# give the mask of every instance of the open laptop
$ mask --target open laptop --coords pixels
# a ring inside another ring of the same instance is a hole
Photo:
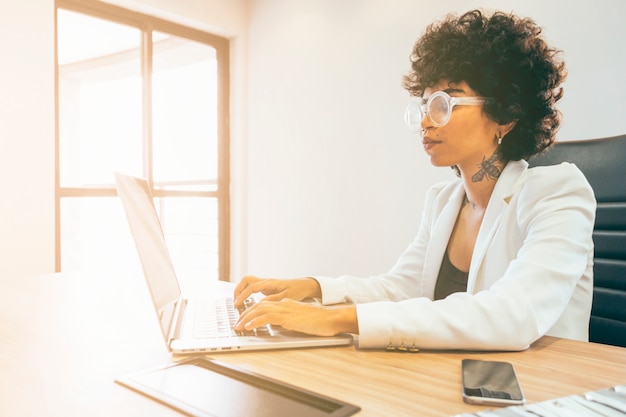
[[[232,288],[229,295],[216,289],[214,294],[205,294],[205,297],[191,300],[183,298],[158,215],[155,208],[148,182],[144,179],[115,172],[116,189],[122,202],[160,325],[168,350],[173,353],[184,354],[199,352],[229,352],[241,350],[252,350],[347,345],[352,343],[352,338],[349,334],[330,337],[311,336],[270,326],[243,334],[236,334],[232,329],[230,324],[214,324],[216,314],[232,323],[236,321],[239,313],[232,303]],[[202,330],[208,330],[208,334],[198,334],[199,329],[193,329],[194,321],[201,323]],[[202,313],[205,317],[195,317]]]

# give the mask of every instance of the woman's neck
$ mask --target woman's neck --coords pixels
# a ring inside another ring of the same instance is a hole
[[[496,183],[505,165],[494,156],[490,158],[483,160],[478,168],[475,167],[471,170],[460,168],[461,177],[465,191],[465,203],[474,210],[485,210],[493,192]]]

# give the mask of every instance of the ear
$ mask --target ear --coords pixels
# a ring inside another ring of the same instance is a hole
[[[505,136],[516,126],[517,120],[514,120],[510,122],[505,124],[500,124],[498,128],[498,132],[500,133],[501,137]]]

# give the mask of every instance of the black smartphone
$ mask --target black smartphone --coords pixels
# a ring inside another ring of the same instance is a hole
[[[463,396],[464,401],[471,404],[498,406],[520,405],[525,403],[525,398],[513,366],[511,363],[498,361],[491,361],[468,359],[462,359],[462,374]]]

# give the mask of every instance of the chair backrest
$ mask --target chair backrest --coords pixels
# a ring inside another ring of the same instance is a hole
[[[626,347],[626,135],[589,140],[559,142],[549,152],[533,158],[529,162],[531,166],[552,165],[562,162],[572,162],[582,171],[593,188],[597,202],[597,209],[593,235],[595,249],[594,258],[594,292],[590,324],[590,341]]]

